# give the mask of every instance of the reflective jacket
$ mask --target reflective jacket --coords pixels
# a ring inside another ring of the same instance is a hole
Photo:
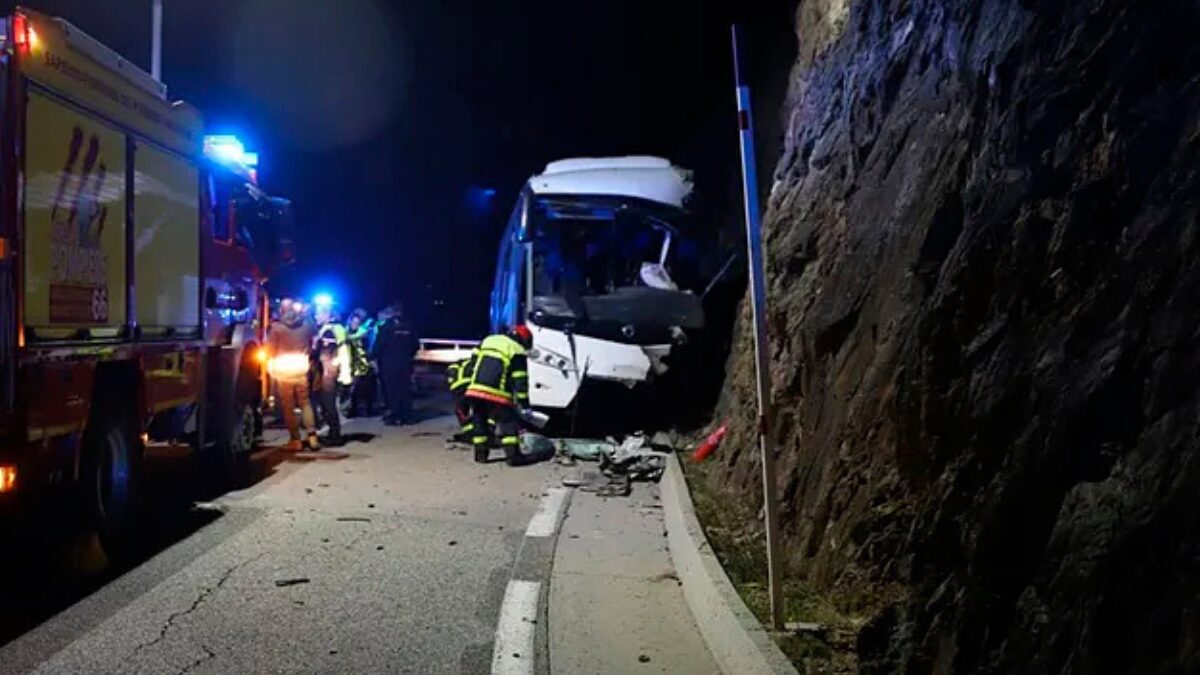
[[[464,392],[471,383],[474,373],[475,366],[479,353],[479,349],[475,349],[468,358],[451,364],[447,368],[447,381],[450,391],[456,395]]]
[[[529,405],[528,384],[527,355],[526,349],[519,343],[507,335],[499,334],[487,337],[478,348],[474,368],[466,395],[471,398],[486,400],[503,405],[525,407]]]
[[[374,327],[370,322],[364,322],[357,331],[350,333],[347,338],[349,345],[351,357],[351,373],[356,378],[368,376],[372,370],[369,358],[369,344]]]
[[[314,341],[313,347],[321,366],[324,377],[334,379],[345,385],[352,383],[351,364],[351,354],[347,338],[347,331],[340,323],[330,322],[320,328]]]

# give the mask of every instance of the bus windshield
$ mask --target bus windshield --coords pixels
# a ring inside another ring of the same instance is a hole
[[[691,295],[684,288],[692,279],[690,256],[695,247],[687,245],[679,231],[685,212],[672,207],[630,198],[583,196],[556,196],[534,198],[529,207],[528,234],[531,245],[532,315],[536,318],[582,322],[641,322],[658,319],[676,324],[678,312],[661,311],[673,302],[670,296]],[[688,301],[688,307],[699,303]]]

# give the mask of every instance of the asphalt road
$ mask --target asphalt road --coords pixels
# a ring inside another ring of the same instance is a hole
[[[475,465],[468,452],[445,450],[442,439],[453,420],[444,416],[397,430],[369,421],[356,422],[349,428],[358,438],[341,454],[310,462],[278,451],[256,456],[257,480],[252,486],[196,504],[190,463],[175,457],[152,459],[156,487],[153,522],[135,562],[98,581],[81,583],[40,562],[4,572],[10,586],[0,596],[0,673],[291,673],[485,673],[491,670],[498,614],[527,529],[545,487],[557,481],[551,464],[509,469],[503,462]]]

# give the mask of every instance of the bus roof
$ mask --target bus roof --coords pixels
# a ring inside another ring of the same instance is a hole
[[[543,173],[530,179],[529,186],[533,193],[539,195],[596,195],[633,197],[682,208],[693,189],[691,172],[673,165],[666,159],[642,156],[606,158],[579,158],[562,160],[550,163]]]

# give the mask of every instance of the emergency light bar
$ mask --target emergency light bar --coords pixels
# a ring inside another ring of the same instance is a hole
[[[210,159],[229,166],[245,175],[254,184],[258,183],[257,169],[259,162],[259,156],[257,152],[251,152],[247,151],[244,144],[236,135],[226,134],[210,135],[204,137],[204,155]]]

